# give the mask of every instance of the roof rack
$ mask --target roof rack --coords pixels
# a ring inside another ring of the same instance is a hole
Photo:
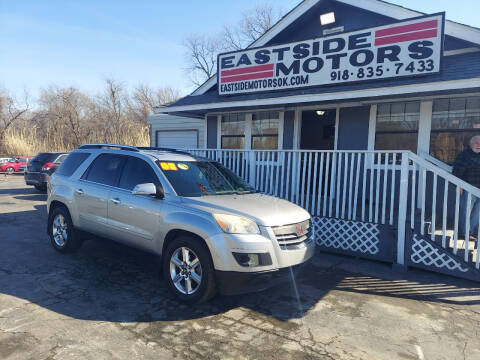
[[[157,147],[137,147],[138,150],[149,150],[164,151],[171,152],[188,155],[192,155],[191,154],[185,151],[179,150],[173,148]]]
[[[163,151],[176,153],[180,154],[191,155],[191,154],[185,151],[179,150],[173,148],[157,147],[140,147],[125,145],[114,144],[102,143],[95,143],[91,144],[85,144],[80,146],[79,149],[118,149],[122,150],[138,152],[144,150],[148,150]]]
[[[133,146],[115,144],[101,143],[94,143],[92,144],[85,144],[80,146],[79,149],[108,149],[106,148],[125,150],[138,152],[139,150],[137,147]]]

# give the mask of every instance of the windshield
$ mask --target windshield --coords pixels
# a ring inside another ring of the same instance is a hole
[[[249,185],[240,178],[217,162],[206,161],[184,162],[178,162],[158,161],[157,164],[164,174],[179,196],[190,197],[194,197],[208,195],[222,195],[255,192],[254,188]]]

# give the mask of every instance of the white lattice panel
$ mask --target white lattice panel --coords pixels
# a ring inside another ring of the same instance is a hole
[[[468,272],[468,268],[464,268],[461,263],[452,257],[436,248],[434,245],[414,234],[412,244],[412,249],[411,260],[413,263],[422,264],[428,266],[433,266],[439,268],[446,268],[452,271],[457,270],[464,272]]]
[[[377,224],[367,223],[337,219],[320,217],[312,217],[312,224],[316,241],[318,245],[338,249],[374,255],[379,253],[379,235],[380,231]]]

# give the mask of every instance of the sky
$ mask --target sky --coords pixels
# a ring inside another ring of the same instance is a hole
[[[224,25],[236,23],[243,12],[253,8],[258,4],[268,2],[286,12],[298,4],[300,0],[241,0],[175,0],[9,0],[0,0],[0,88],[6,89],[18,97],[26,90],[35,101],[42,89],[54,84],[61,86],[74,86],[83,91],[94,94],[100,92],[107,77],[113,77],[131,88],[140,83],[147,83],[153,87],[168,86],[177,87],[184,95],[195,89],[185,72],[186,54],[183,42],[186,37],[192,34],[210,35],[219,33]],[[446,11],[446,18],[480,28],[480,0],[389,0],[393,3],[426,13]]]

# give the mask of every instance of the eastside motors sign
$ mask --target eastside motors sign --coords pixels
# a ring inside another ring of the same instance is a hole
[[[287,44],[243,50],[218,55],[218,90],[220,95],[226,95],[326,85],[438,73],[440,69],[444,22],[444,13],[442,13],[369,29]]]

